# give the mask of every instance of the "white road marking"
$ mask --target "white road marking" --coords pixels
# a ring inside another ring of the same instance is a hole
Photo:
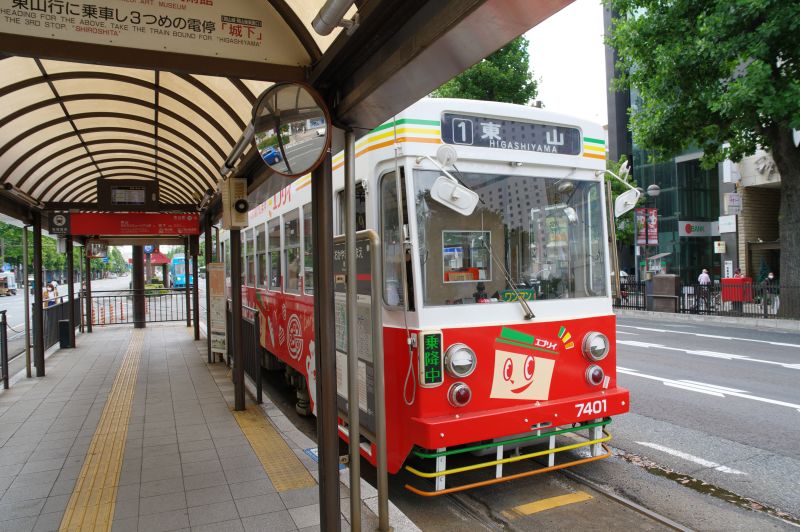
[[[795,409],[800,413],[800,404],[796,404],[778,400],[761,397],[753,395],[746,391],[727,388],[700,382],[688,380],[676,380],[649,375],[641,373],[637,370],[617,366],[617,371],[624,374],[661,382],[666,386],[674,387],[725,398],[729,396],[752,400],[780,406],[784,406]]]
[[[630,340],[617,340],[617,344],[648,349],[659,349],[685,353],[691,355],[700,356],[730,360],[739,360],[780,366],[789,369],[795,369],[800,370],[800,364],[785,363],[754,358],[744,355],[739,355],[712,351],[684,349],[657,344]]]
[[[636,333],[621,331],[616,331],[617,336],[618,335],[622,334],[627,335],[631,335],[638,336],[638,334]]]
[[[617,328],[622,327],[646,331],[691,335],[701,337],[716,339],[736,341],[742,341],[760,343],[771,345],[789,347],[800,348],[800,344],[789,343],[755,339],[706,334],[686,331],[661,329],[617,324]]]
[[[635,443],[652,448],[705,467],[712,468],[721,472],[738,475],[747,475],[747,473],[724,466],[715,462],[711,461],[680,451],[654,443],[638,441]]]

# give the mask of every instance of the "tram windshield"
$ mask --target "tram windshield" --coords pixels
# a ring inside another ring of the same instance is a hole
[[[421,170],[414,173],[415,199],[424,300],[426,306],[504,302],[514,302],[518,296],[530,301],[539,300],[606,296],[605,254],[600,183],[591,181],[460,172],[458,178],[481,197],[472,215],[464,216],[433,200],[430,195],[430,188],[441,172]]]

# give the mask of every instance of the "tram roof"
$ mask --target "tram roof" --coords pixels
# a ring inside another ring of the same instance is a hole
[[[303,81],[323,92],[334,105],[333,123],[368,131],[464,69],[573,1],[549,0],[532,5],[526,0],[356,0],[344,17],[349,20],[358,12],[358,28],[348,33],[339,28],[322,37],[310,25],[326,0],[215,0],[218,10],[237,5],[261,21],[260,32],[268,46],[259,47],[256,55],[219,57],[200,46],[164,50],[155,37],[140,40],[136,47],[121,47],[78,32],[51,36],[31,27],[15,29],[7,19],[0,29],[0,185],[12,185],[15,194],[0,189],[0,210],[22,220],[31,209],[98,209],[97,184],[102,180],[126,179],[158,181],[161,211],[195,210],[206,190],[217,188],[220,168],[251,118],[252,107],[258,95],[274,81]],[[249,149],[236,172],[254,180],[258,159]]]

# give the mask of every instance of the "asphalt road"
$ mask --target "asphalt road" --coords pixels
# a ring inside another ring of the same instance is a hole
[[[619,318],[618,323],[618,349],[619,383],[631,391],[631,413],[616,419],[614,425],[615,447],[645,458],[661,465],[798,517],[800,512],[800,392],[796,383],[800,375],[800,334],[715,325],[711,317],[706,325],[668,323],[654,319]]]

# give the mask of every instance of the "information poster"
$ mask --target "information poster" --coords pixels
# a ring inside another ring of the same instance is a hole
[[[279,57],[285,59],[280,63],[296,65],[305,61],[307,56],[298,41],[268,2],[255,2],[248,0],[92,0],[88,1],[44,0],[0,0],[0,33],[132,48],[261,62],[274,62]]]
[[[209,334],[211,341],[211,349],[213,353],[220,353],[224,355],[227,351],[226,322],[226,299],[224,263],[208,263],[206,267],[207,273],[209,277],[210,313],[210,319]]]

